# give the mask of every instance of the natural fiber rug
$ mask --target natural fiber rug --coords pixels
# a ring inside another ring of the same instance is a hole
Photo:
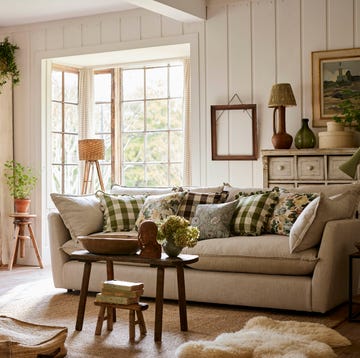
[[[95,336],[95,327],[99,308],[94,305],[94,294],[88,297],[83,328],[81,332],[75,331],[75,321],[79,297],[78,294],[69,294],[65,290],[53,288],[51,279],[40,279],[40,280],[18,285],[0,296],[0,315],[4,315],[33,323],[61,326],[68,327],[68,336],[65,343],[68,350],[68,357],[111,357],[137,357],[142,358],[159,357],[174,358],[176,348],[182,344],[191,340],[212,340],[222,333],[239,331],[249,319],[258,316],[266,316],[278,320],[291,320],[322,323],[329,327],[334,327],[346,318],[346,306],[335,310],[326,315],[262,309],[193,303],[188,303],[188,332],[181,332],[177,304],[171,301],[166,301],[164,307],[162,343],[155,343],[153,334],[154,322],[154,300],[146,299],[142,301],[149,303],[149,309],[144,312],[144,316],[148,333],[141,340],[137,329],[135,343],[130,344],[128,333],[128,313],[117,310],[117,321],[114,325],[114,331],[107,332],[105,323],[101,336]]]
[[[258,316],[249,320],[241,330],[233,333],[224,333],[220,335],[213,341],[206,341],[204,340],[187,342],[178,347],[175,353],[177,358],[232,358],[265,357],[270,358],[289,357],[326,358],[337,357],[331,347],[342,347],[351,345],[351,342],[334,330],[322,324],[317,323],[290,321],[281,321],[262,316]]]

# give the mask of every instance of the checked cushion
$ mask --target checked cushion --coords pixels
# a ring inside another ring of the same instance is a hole
[[[265,230],[268,219],[272,213],[277,202],[278,202],[279,194],[277,190],[272,191],[246,194],[240,192],[237,197],[238,203],[233,215],[231,225],[231,229],[234,234],[244,236],[260,236]]]
[[[145,200],[146,196],[144,195],[111,195],[98,190],[96,194],[100,200],[100,204],[104,214],[104,221],[103,232],[130,231],[134,229],[136,220]]]

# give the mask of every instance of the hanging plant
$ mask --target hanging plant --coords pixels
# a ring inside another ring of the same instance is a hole
[[[19,47],[9,42],[8,37],[6,37],[3,42],[0,42],[0,92],[1,94],[1,89],[4,84],[9,80],[11,80],[13,84],[17,84],[20,80],[19,75],[19,70],[17,69],[17,65],[15,59],[15,51],[19,49]]]

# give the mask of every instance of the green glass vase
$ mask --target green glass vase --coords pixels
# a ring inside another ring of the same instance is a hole
[[[298,149],[310,148],[314,148],[316,144],[316,139],[315,135],[308,125],[309,119],[303,117],[302,122],[302,126],[295,136],[295,147]]]

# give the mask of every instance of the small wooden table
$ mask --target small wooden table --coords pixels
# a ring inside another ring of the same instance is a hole
[[[170,267],[176,267],[177,273],[178,295],[178,300],[181,331],[188,331],[186,304],[185,283],[184,274],[184,265],[191,264],[197,262],[200,258],[196,255],[180,255],[175,258],[171,258],[163,253],[160,259],[150,258],[145,258],[138,255],[101,255],[89,253],[87,250],[74,251],[70,256],[72,259],[84,262],[84,268],[77,315],[76,326],[76,331],[81,331],[83,326],[84,317],[92,262],[102,261],[106,261],[107,273],[107,280],[114,280],[114,273],[113,262],[123,262],[147,264],[157,268],[157,278],[155,304],[155,316],[154,341],[161,341],[162,333],[163,302],[164,284],[164,278],[165,268]]]
[[[21,258],[25,257],[25,241],[29,239],[31,240],[40,268],[43,268],[43,264],[41,258],[38,248],[33,230],[32,231],[31,220],[32,218],[36,218],[37,215],[33,214],[25,213],[13,213],[8,216],[14,218],[14,239],[16,240],[8,267],[9,270],[12,270],[13,265],[16,264],[19,248],[20,250],[20,256]],[[25,235],[25,229],[28,228],[29,236]]]

